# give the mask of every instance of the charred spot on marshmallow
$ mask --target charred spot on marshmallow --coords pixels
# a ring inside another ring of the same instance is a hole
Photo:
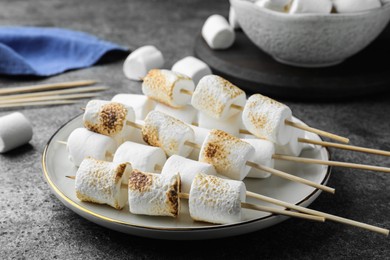
[[[126,169],[126,167],[130,164],[128,163],[122,163],[118,165],[117,164],[116,171],[117,173],[115,177],[116,178],[115,183],[119,182],[123,175]]]
[[[225,79],[219,76],[215,76],[216,79],[222,87],[226,90],[225,93],[232,99],[233,99],[240,95],[245,94],[243,90],[242,90]]]
[[[180,179],[178,174],[177,177],[174,182],[170,186],[166,194],[167,196],[169,207],[170,212],[175,218],[178,214],[179,210],[179,203],[180,183]]]
[[[141,133],[142,133],[143,140],[148,144],[152,146],[159,147],[161,147],[161,143],[159,139],[159,135],[158,128],[152,125],[146,124],[142,127]]]
[[[141,193],[148,192],[150,189],[153,183],[153,180],[152,175],[148,174],[142,172],[134,169],[130,175],[129,182],[129,189],[134,191],[137,190]]]

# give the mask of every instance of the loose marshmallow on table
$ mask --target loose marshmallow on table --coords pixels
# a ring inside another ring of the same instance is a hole
[[[118,164],[92,159],[94,158],[86,158],[81,163],[76,174],[75,187],[77,198],[82,201],[91,202],[101,204],[107,204],[117,209],[122,209],[126,204],[128,197],[128,190],[121,188],[122,184],[127,185],[132,168],[129,163]]]
[[[179,108],[189,104],[191,99],[191,95],[181,92],[184,91],[193,92],[195,88],[195,85],[191,78],[185,75],[180,73],[167,70],[159,70],[155,69],[148,72],[144,79],[142,86],[142,91],[144,95],[159,102],[164,104],[175,108]]]
[[[269,140],[279,145],[285,145],[290,140],[293,128],[285,124],[285,120],[291,120],[292,116],[292,112],[289,107],[270,98],[259,94],[254,94],[248,98],[242,114],[242,120],[247,130],[257,137]]]
[[[100,100],[90,100],[87,104],[83,118],[84,127],[91,131],[95,132],[112,137],[116,140],[117,144],[119,145],[125,141],[129,140],[134,128],[127,125],[127,121],[134,122],[135,120],[135,113],[132,107],[125,105],[120,103]]]
[[[161,103],[158,103],[154,109],[154,110],[162,112],[175,118],[188,124],[193,124],[196,120],[197,114],[197,110],[190,105],[187,105],[183,107],[179,108],[175,108],[165,105]]]
[[[143,172],[134,169],[130,175],[128,187],[129,189],[128,199],[129,203],[129,211],[134,214],[139,214],[157,216],[170,216],[175,217],[179,214],[180,206],[179,191],[180,193],[180,176],[176,171],[165,175]]]
[[[88,130],[84,128],[75,128],[69,136],[67,140],[67,148],[69,155],[69,159],[78,167],[86,157],[91,157],[98,160],[111,161],[117,147],[116,141],[112,138],[108,136],[96,133]]]
[[[194,131],[186,124],[179,120],[161,112],[157,111],[151,111],[146,117],[144,122],[145,124],[142,129],[142,133],[144,141],[150,145],[159,147],[163,149],[168,156],[176,154],[186,157],[190,154],[193,148],[185,144],[187,141],[192,142],[194,141]]]
[[[191,103],[195,108],[211,117],[222,120],[224,120],[240,112],[240,110],[230,107],[233,105],[244,106],[246,101],[246,93],[228,81],[219,76],[215,75],[209,75],[202,78],[199,82],[192,96]]]
[[[234,42],[235,38],[235,34],[233,29],[228,22],[222,15],[215,14],[209,17],[208,17],[202,28],[202,35],[204,39],[210,48],[215,49],[226,49],[230,47]]]
[[[195,143],[200,146],[202,146],[206,138],[211,130],[206,128],[198,127],[199,126],[190,125],[190,126],[194,131],[195,136],[194,143]],[[199,149],[193,149],[188,158],[194,160],[198,160],[200,151]]]
[[[30,122],[21,112],[15,112],[10,114],[0,117],[0,153],[4,153],[9,151],[22,145],[27,143],[31,140],[33,135],[33,131],[32,126]]]
[[[235,180],[241,180],[246,177],[251,168],[245,164],[256,150],[248,143],[241,140],[240,139],[220,130],[212,129],[202,145],[199,157],[199,161],[211,164],[213,165],[219,174]]]
[[[197,174],[195,177],[191,187],[189,198],[189,209],[191,217],[195,220],[208,222],[218,224],[227,224],[241,221],[242,214],[241,207],[241,203],[246,201],[246,189],[245,184],[241,181],[230,180],[218,178],[219,177],[203,174]]]
[[[136,169],[140,171],[154,172],[158,172],[157,168],[163,166],[166,161],[166,156],[164,152],[161,148],[140,144],[133,142],[128,141],[119,146],[114,156],[113,162],[118,163],[122,163],[127,162],[131,163],[133,169]]]
[[[216,171],[214,167],[210,164],[200,162],[193,160],[188,159],[177,155],[173,155],[167,160],[162,170],[161,175],[169,174],[174,173],[179,173],[181,180],[181,191],[185,193],[189,193],[192,182],[196,174],[203,173],[209,175],[216,175]]]
[[[274,160],[272,157],[275,153],[275,145],[271,142],[266,140],[260,139],[244,139],[242,140],[246,142],[253,146],[255,150],[255,152],[250,155],[249,159],[250,161],[260,165],[272,168],[274,168]],[[256,178],[268,178],[271,174],[269,173],[252,167],[250,171],[247,176],[247,177]]]
[[[157,103],[153,100],[144,95],[134,94],[116,94],[111,100],[111,101],[120,103],[124,104],[133,108],[135,112],[136,119],[141,120],[143,120],[150,111],[154,109]]]
[[[339,13],[343,13],[356,12],[363,11],[367,10],[381,7],[381,3],[380,0],[332,0],[334,6],[336,11]]]
[[[239,29],[240,27],[235,11],[233,7],[231,6],[230,5],[229,14],[229,22],[230,26],[234,29]]]
[[[171,70],[185,75],[189,77],[193,80],[196,85],[202,77],[212,74],[210,67],[205,63],[199,59],[196,58],[191,56],[188,56],[178,61],[173,65]]]
[[[330,0],[293,0],[293,1],[288,12],[292,14],[299,13],[331,13],[332,7],[332,1]],[[352,0],[350,1],[354,1],[356,0]]]
[[[224,120],[221,120],[213,118],[202,112],[199,112],[198,117],[199,115],[198,123],[199,127],[210,129],[217,129],[222,130],[226,132],[235,136],[239,136],[239,127],[241,119],[241,113],[239,113],[228,118]]]
[[[162,53],[156,47],[149,45],[138,48],[132,52],[127,58],[124,63],[123,67],[123,71],[126,77],[133,80],[142,80],[151,69],[157,69],[162,68],[164,63],[164,59]]]
[[[292,0],[259,0],[255,2],[255,4],[261,7],[269,9],[274,11],[283,12],[288,12],[289,7]]]

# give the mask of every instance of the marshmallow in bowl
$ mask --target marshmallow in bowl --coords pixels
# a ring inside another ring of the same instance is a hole
[[[285,120],[291,120],[292,116],[292,112],[289,107],[268,97],[258,94],[254,94],[248,98],[242,114],[242,121],[248,131],[259,138],[270,140],[272,142],[279,145],[285,145],[290,140],[293,128],[285,124]]]
[[[153,100],[144,95],[134,94],[116,94],[111,100],[111,101],[121,103],[133,108],[135,112],[136,119],[139,120],[143,120],[149,112],[155,108],[156,104],[157,103]]]
[[[217,129],[222,130],[232,135],[237,136],[239,135],[239,127],[241,120],[241,112],[228,118],[224,120],[216,119],[202,112],[199,112],[198,117],[198,123],[199,127],[210,129]]]
[[[165,153],[169,156],[176,154],[186,157],[190,154],[193,148],[185,144],[187,142],[194,142],[194,131],[186,124],[181,121],[166,114],[155,110],[149,113],[145,119],[144,124],[142,131],[143,138],[146,143],[150,145],[159,147],[163,149]]]
[[[202,77],[212,74],[210,67],[204,62],[201,60],[191,56],[188,56],[178,61],[172,66],[171,70],[188,76],[193,80],[196,85]]]
[[[175,108],[165,105],[161,103],[157,103],[156,108],[155,106],[154,110],[162,112],[175,118],[188,124],[192,124],[196,121],[197,111],[197,110],[190,105],[187,105],[180,108]]]
[[[240,27],[237,17],[237,16],[233,7],[231,6],[230,5],[229,14],[229,20],[228,18],[230,26],[234,29],[239,29]]]
[[[161,172],[161,175],[169,174],[173,172],[176,172],[180,174],[181,182],[181,191],[185,193],[189,193],[192,182],[196,174],[203,173],[209,175],[216,175],[216,171],[214,167],[210,164],[200,162],[176,155],[172,155],[174,156],[169,157],[164,166]]]
[[[162,53],[156,47],[151,45],[147,45],[139,48],[133,51],[126,59],[123,66],[123,71],[126,77],[133,80],[142,80],[151,69],[158,69],[162,67],[164,63],[164,59]]]
[[[98,160],[107,161],[111,161],[114,153],[117,148],[117,144],[115,140],[111,137],[90,131],[85,128],[77,128],[72,131],[67,140],[67,148],[69,159],[76,165],[74,166],[79,166],[84,159],[88,157],[91,157]]]
[[[155,216],[166,216],[177,217],[180,209],[180,201],[179,197],[180,189],[180,176],[176,171],[165,175],[143,172],[134,169],[129,176],[128,191],[129,211],[134,214],[150,215]]]
[[[230,107],[233,105],[244,106],[246,101],[246,95],[244,91],[239,88],[223,78],[219,76],[215,75],[209,75],[202,78],[199,82],[192,96],[191,103],[195,108],[211,117],[222,120],[224,120],[238,113],[240,110]]]
[[[318,13],[324,14],[331,13],[332,9],[332,1],[330,0],[314,0],[316,1],[310,0],[293,0],[293,1],[290,7],[289,12],[290,14],[307,13]],[[352,0],[350,1],[354,1],[356,0]]]
[[[203,145],[204,141],[208,135],[210,131],[210,129],[200,127],[192,125],[188,125],[193,129],[195,137],[194,142],[195,143],[201,147]],[[200,151],[199,149],[193,149],[188,157],[190,159],[194,160],[198,160]]]
[[[76,195],[79,200],[83,201],[109,205],[117,209],[122,209],[126,204],[128,197],[127,189],[122,189],[122,183],[127,185],[132,168],[130,164],[128,163],[117,164],[98,160],[91,158],[85,158],[78,169],[76,175],[75,185]]]
[[[202,145],[199,157],[200,162],[208,163],[213,165],[219,174],[223,175],[231,179],[238,180],[244,179],[247,175],[251,168],[245,164],[256,150],[248,143],[241,140],[240,139],[220,130],[212,129]]]
[[[10,114],[0,117],[0,153],[4,153],[9,151],[22,145],[27,143],[31,140],[33,135],[33,131],[32,126],[30,122],[21,112],[15,112]]]
[[[179,108],[189,104],[191,99],[191,95],[182,92],[187,91],[191,93],[194,91],[195,85],[191,78],[183,74],[169,70],[165,70],[153,69],[148,72],[144,79],[142,86],[142,91],[144,95],[159,102],[164,104],[175,108]]]
[[[255,5],[275,11],[282,12],[288,12],[291,2],[291,0],[259,0],[255,2]]]
[[[381,3],[380,0],[332,0],[335,10],[339,13],[346,13],[363,11],[381,7]]]
[[[267,140],[261,139],[241,139],[244,141],[248,143],[254,147],[255,151],[255,152],[250,155],[249,159],[250,161],[260,165],[272,168],[274,168],[274,160],[272,157],[275,153],[275,145],[271,142]],[[247,177],[254,178],[268,178],[271,174],[268,172],[263,171],[252,167],[250,171],[247,176]]]
[[[204,39],[208,45],[211,49],[226,49],[230,47],[234,43],[235,37],[235,33],[233,29],[228,22],[222,15],[214,14],[207,18],[202,28],[202,32],[201,33]]]
[[[189,197],[189,209],[192,220],[203,221],[218,224],[227,224],[241,221],[242,214],[241,211],[241,203],[246,201],[246,189],[245,184],[241,181],[230,180],[224,179],[214,176],[199,173],[196,175],[191,186]]]
[[[119,103],[110,101],[98,100],[90,100],[87,104],[83,118],[84,127],[91,131],[112,137],[115,139],[118,145],[130,139],[130,137],[134,129],[133,127],[127,125],[127,121],[134,122],[135,120],[135,113],[132,107]]]
[[[133,169],[136,169],[140,171],[154,172],[158,172],[158,168],[163,166],[166,161],[166,156],[164,152],[161,148],[141,144],[133,142],[128,141],[120,145],[115,153],[113,160],[114,163],[123,163],[127,162],[131,163]]]

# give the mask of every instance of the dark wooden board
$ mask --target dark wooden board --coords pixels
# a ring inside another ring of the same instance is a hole
[[[308,100],[331,100],[344,98],[361,97],[371,94],[390,93],[390,37],[380,37],[365,49],[354,56],[335,66],[324,68],[306,68],[296,67],[279,63],[270,56],[255,46],[240,29],[236,34],[236,40],[232,47],[226,50],[214,50],[210,49],[199,33],[196,39],[194,50],[196,56],[208,64],[215,74],[222,76],[249,93],[260,93],[277,98]]]

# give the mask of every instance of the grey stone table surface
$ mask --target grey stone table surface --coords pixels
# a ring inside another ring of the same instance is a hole
[[[390,259],[390,238],[353,227],[331,222],[321,224],[295,219],[291,219],[270,228],[240,236],[208,241],[167,241],[143,238],[127,235],[104,228],[86,220],[65,207],[51,192],[42,174],[41,159],[43,150],[48,140],[57,129],[80,112],[79,107],[88,101],[84,100],[82,104],[47,107],[24,108],[17,110],[0,110],[0,116],[16,111],[21,111],[33,122],[34,136],[30,144],[0,156],[0,259],[167,259],[176,258],[201,259],[206,258],[247,259]],[[132,48],[152,43],[163,51],[166,61],[165,67],[170,68],[175,61],[187,55],[192,55],[194,38],[209,15],[216,13],[227,15],[229,4],[227,0],[211,1],[194,0],[182,1],[153,1],[135,0],[131,1],[75,0],[0,1],[0,25],[55,26],[84,31]],[[318,103],[284,100],[292,109],[295,115],[310,125],[349,137],[354,145],[390,150],[390,96],[386,94],[375,97],[365,97],[360,99]],[[319,210],[390,229],[390,174],[358,170],[335,168],[328,184],[338,190],[335,195],[322,194],[310,207]],[[123,59],[115,62],[102,64],[87,69],[71,71],[51,78],[15,77],[0,76],[0,87],[5,87],[85,79],[96,79],[111,88],[102,95],[102,99],[109,99],[117,93],[140,93],[140,84],[126,79],[122,72]],[[390,158],[332,149],[333,160],[356,162],[390,167]]]

